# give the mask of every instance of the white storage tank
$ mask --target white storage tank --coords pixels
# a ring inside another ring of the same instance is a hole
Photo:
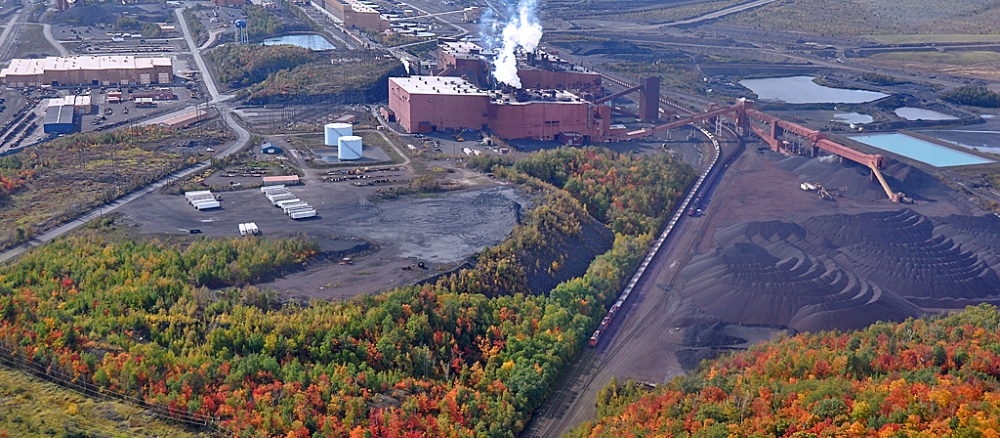
[[[338,160],[357,160],[362,158],[362,138],[358,136],[341,136],[338,141]]]
[[[353,135],[353,126],[349,123],[330,123],[325,125],[325,146],[338,146],[338,141],[340,137]]]

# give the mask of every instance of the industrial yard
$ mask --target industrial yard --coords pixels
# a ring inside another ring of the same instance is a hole
[[[424,289],[379,316],[378,342],[356,343],[361,335],[324,341],[325,361],[289,350],[273,371],[333,364],[332,357],[382,380],[351,418],[377,436],[393,434],[371,419],[394,415],[425,390],[387,378],[408,362],[407,379],[472,386],[513,415],[501,433],[555,438],[606,408],[593,403],[608,381],[634,379],[653,387],[692,372],[702,360],[790,333],[862,329],[879,320],[901,320],[1000,301],[1000,78],[995,73],[1000,41],[981,17],[954,28],[934,20],[935,1],[904,18],[885,18],[896,6],[876,0],[870,22],[821,23],[811,30],[801,24],[828,13],[816,1],[546,2],[335,0],[232,3],[228,0],[128,4],[56,2],[41,8],[0,9],[0,183],[0,244],[5,262],[66,233],[188,246],[204,240],[248,244],[290,239],[316,242],[315,251],[292,264],[238,284],[199,284],[211,296],[261,291],[270,301],[250,303],[254,315],[292,314],[319,302],[371,308],[338,316],[366,320],[387,293]],[[492,312],[488,330],[457,320],[445,330],[418,328],[417,301],[470,300],[468,313]],[[414,344],[452,344],[428,351],[418,372],[418,350],[393,358],[387,340],[393,324],[415,333]],[[527,335],[506,330],[528,325],[536,355],[528,360],[510,348]],[[642,180],[648,158],[672,170]],[[213,336],[234,359],[251,350]],[[636,212],[650,205],[672,205],[653,219]],[[467,383],[469,374],[496,380],[487,390]],[[198,301],[198,312],[222,316],[221,305]],[[655,204],[650,193],[667,185],[657,178],[677,183]],[[234,413],[194,421],[215,428]],[[508,314],[523,299],[534,314]],[[318,432],[321,426],[299,422],[294,430]],[[71,231],[95,218],[83,233]],[[408,427],[425,427],[416,416]]]
[[[144,197],[119,211],[127,223],[137,225],[129,231],[138,236],[188,236],[193,232],[208,237],[240,237],[239,224],[253,220],[265,238],[304,236],[317,239],[327,258],[299,272],[275,280],[266,286],[291,296],[306,299],[345,299],[361,293],[373,293],[437,275],[460,265],[473,253],[501,242],[515,225],[519,209],[531,207],[531,199],[513,187],[501,185],[480,185],[427,198],[402,198],[382,201],[375,196],[376,188],[333,184],[310,184],[288,189],[296,198],[307,201],[316,211],[316,217],[296,220],[271,203],[258,188],[217,194],[221,208],[199,211],[181,196],[156,194]],[[401,269],[419,263],[426,267],[406,270]],[[343,257],[351,257],[351,264],[341,264]]]

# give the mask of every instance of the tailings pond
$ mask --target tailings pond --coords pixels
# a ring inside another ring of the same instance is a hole
[[[906,107],[900,107],[894,111],[896,115],[904,119],[912,121],[919,120],[937,121],[946,120],[957,120],[957,117],[947,114],[922,108]]]
[[[294,35],[287,35],[265,39],[262,45],[275,45],[288,44],[309,49],[315,51],[333,50],[337,48],[322,36],[314,34],[298,34]]]
[[[831,121],[836,122],[848,124],[864,124],[873,122],[873,118],[871,115],[854,112],[848,113],[835,113]]]
[[[872,91],[834,88],[820,85],[814,82],[815,77],[806,76],[758,79],[745,79],[738,83],[754,92],[760,100],[780,101],[790,104],[836,103],[854,104],[871,102],[889,96],[883,93]]]
[[[898,133],[876,134],[850,137],[854,140],[874,147],[919,161],[937,167],[943,167],[990,163],[994,161],[947,147]]]
[[[928,135],[947,142],[952,143],[971,149],[975,149],[981,152],[997,154],[1000,154],[1000,131],[994,130],[928,130],[926,131],[919,131],[921,134]]]

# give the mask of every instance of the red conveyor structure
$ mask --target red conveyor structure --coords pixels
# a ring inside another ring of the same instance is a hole
[[[709,108],[705,112],[694,114],[652,127],[626,133],[626,134],[613,140],[629,140],[648,136],[694,123],[707,122],[719,117],[730,117],[737,127],[754,132],[776,152],[790,153],[789,142],[783,140],[779,137],[788,132],[808,140],[811,148],[810,155],[815,157],[821,150],[868,167],[871,171],[873,179],[879,182],[890,200],[898,203],[905,199],[904,193],[892,191],[880,170],[885,166],[884,156],[877,154],[867,154],[827,139],[823,133],[779,118],[759,111],[753,108],[752,101],[742,99],[728,108]]]

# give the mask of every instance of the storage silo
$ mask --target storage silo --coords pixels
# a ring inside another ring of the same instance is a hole
[[[362,138],[358,136],[341,136],[338,140],[338,160],[356,160],[362,158]]]
[[[343,136],[353,136],[352,125],[348,123],[330,123],[325,125],[325,146],[339,146],[338,139]]]

